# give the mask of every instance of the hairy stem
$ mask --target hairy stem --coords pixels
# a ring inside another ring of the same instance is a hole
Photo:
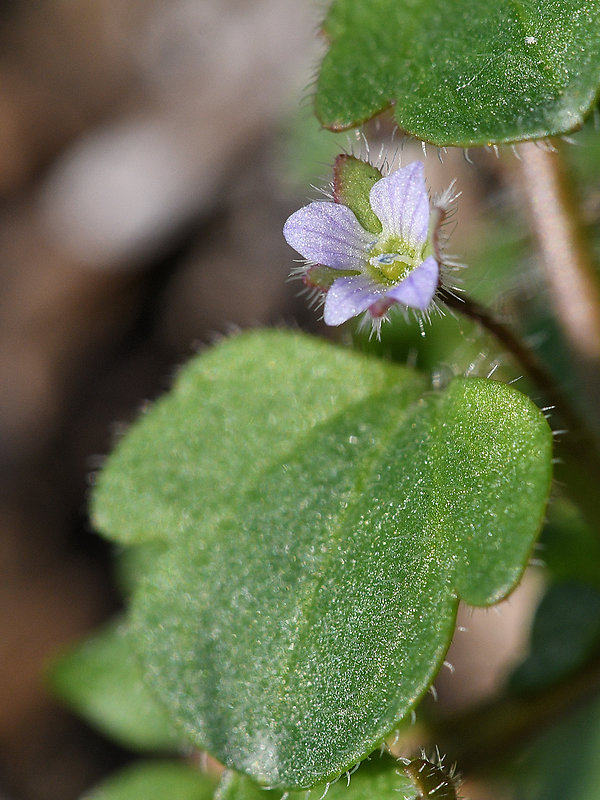
[[[600,428],[600,410],[598,400],[600,396],[600,294],[594,272],[592,255],[582,232],[583,227],[559,150],[548,150],[530,142],[519,145],[522,193],[525,199],[531,226],[536,238],[542,267],[555,313],[571,352],[578,375],[581,392],[596,425]]]

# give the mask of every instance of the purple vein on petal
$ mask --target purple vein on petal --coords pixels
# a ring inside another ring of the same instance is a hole
[[[375,302],[386,294],[386,289],[364,275],[359,275],[339,278],[333,283],[326,296],[324,310],[324,320],[326,324],[336,326],[365,311]]]
[[[412,308],[423,310],[427,309],[431,302],[438,286],[439,276],[439,266],[433,255],[429,257],[415,269],[397,286],[387,291],[387,297]]]
[[[370,203],[374,212],[381,222],[385,232],[397,236],[416,249],[423,245],[427,237],[430,211],[428,195],[424,179],[424,168],[422,162],[417,161],[399,169],[375,183],[370,192]]]
[[[283,233],[286,241],[306,259],[332,268],[360,270],[364,263],[368,250],[376,238],[364,230],[351,210],[345,205],[322,201],[316,201],[300,209],[290,216],[284,226]]]

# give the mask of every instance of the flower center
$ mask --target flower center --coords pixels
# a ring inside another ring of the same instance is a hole
[[[371,245],[369,256],[366,266],[366,270],[374,280],[386,286],[392,286],[400,283],[422,262],[421,253],[418,253],[399,236],[384,234]]]
[[[397,283],[404,279],[418,264],[414,258],[407,254],[395,253],[381,253],[370,258],[369,263],[384,280]],[[374,277],[379,277],[375,274]]]

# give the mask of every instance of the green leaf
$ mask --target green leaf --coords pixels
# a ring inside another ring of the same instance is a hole
[[[177,762],[140,762],[122,770],[105,781],[89,793],[85,793],[83,800],[212,800],[216,784],[216,780],[183,763]]]
[[[307,791],[289,793],[287,800],[318,800],[326,790],[326,797],[332,800],[420,800],[416,788],[411,780],[403,771],[403,765],[387,755],[381,757],[374,755],[371,759],[362,763],[352,775],[345,775],[328,787],[322,784],[314,787],[307,797]],[[237,772],[225,771],[214,800],[282,800],[282,790],[273,790],[266,793],[256,782]]]
[[[600,85],[600,0],[482,0],[474,5],[458,0],[334,0],[323,27],[330,45],[318,79],[316,101],[317,116],[326,127],[337,130],[358,125],[392,104],[397,122],[402,129],[433,144],[466,146],[506,142],[564,134],[579,128],[597,97]]]
[[[481,606],[501,600],[520,579],[541,522],[550,481],[551,433],[539,409],[514,389],[492,381],[455,379],[444,392],[424,392],[424,378],[415,372],[349,352],[295,333],[263,332],[237,337],[191,363],[173,392],[142,419],[109,462],[96,501],[96,513],[121,536],[134,519],[140,530],[158,529],[172,544],[134,598],[134,635],[151,684],[192,741],[226,763],[267,785],[299,788],[335,778],[374,749],[427,690],[451,640],[459,597]]]
[[[318,340],[267,331],[241,336],[207,352],[190,363],[177,381],[171,393],[136,423],[131,435],[122,439],[104,471],[100,473],[92,499],[92,515],[99,532],[125,544],[181,537],[211,526],[261,472],[277,458],[283,458],[297,439],[333,414],[397,381],[397,369],[377,361],[357,358]],[[403,384],[418,395],[426,386],[424,377],[405,371]],[[263,383],[266,390],[257,392],[257,383]]]
[[[578,800],[597,800],[599,795],[600,773],[600,701],[597,697],[589,697],[582,707],[577,706],[573,711],[547,730],[528,747],[521,751],[512,766],[513,790],[509,796],[531,800],[564,800],[572,798]]]
[[[115,555],[114,571],[116,583],[124,597],[129,597],[142,578],[152,570],[157,559],[165,550],[165,544],[158,539],[129,546],[118,546]]]
[[[549,520],[543,531],[541,555],[554,581],[577,581],[588,584],[600,590],[600,541],[597,531],[588,526],[575,506],[564,499],[559,499],[549,509]]]
[[[122,622],[116,621],[86,641],[75,646],[52,664],[48,674],[51,687],[58,696],[92,725],[125,747],[136,750],[177,750],[182,738],[175,734],[173,727],[162,708],[150,693],[143,681],[140,667],[132,652],[127,636],[126,627]]]
[[[341,203],[349,207],[354,213],[362,227],[371,232],[377,234],[382,232],[382,224],[373,211],[370,204],[370,191],[374,184],[382,178],[382,173],[377,168],[366,162],[349,155],[344,154],[337,156],[334,166],[333,193],[336,202]]]
[[[510,687],[520,693],[540,690],[561,680],[585,664],[590,657],[600,649],[600,592],[594,588],[581,583],[570,582],[552,585],[543,598],[537,610],[532,629],[530,654],[511,676]]]

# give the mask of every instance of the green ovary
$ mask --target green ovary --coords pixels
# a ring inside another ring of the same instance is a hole
[[[406,254],[394,253],[388,253],[377,254],[369,258],[369,266],[372,277],[381,282],[396,284],[403,280],[421,262]]]
[[[378,241],[371,251],[367,264],[367,271],[373,279],[386,285],[396,285],[406,278],[423,260],[413,249],[409,247],[398,237],[385,237],[385,241]]]

